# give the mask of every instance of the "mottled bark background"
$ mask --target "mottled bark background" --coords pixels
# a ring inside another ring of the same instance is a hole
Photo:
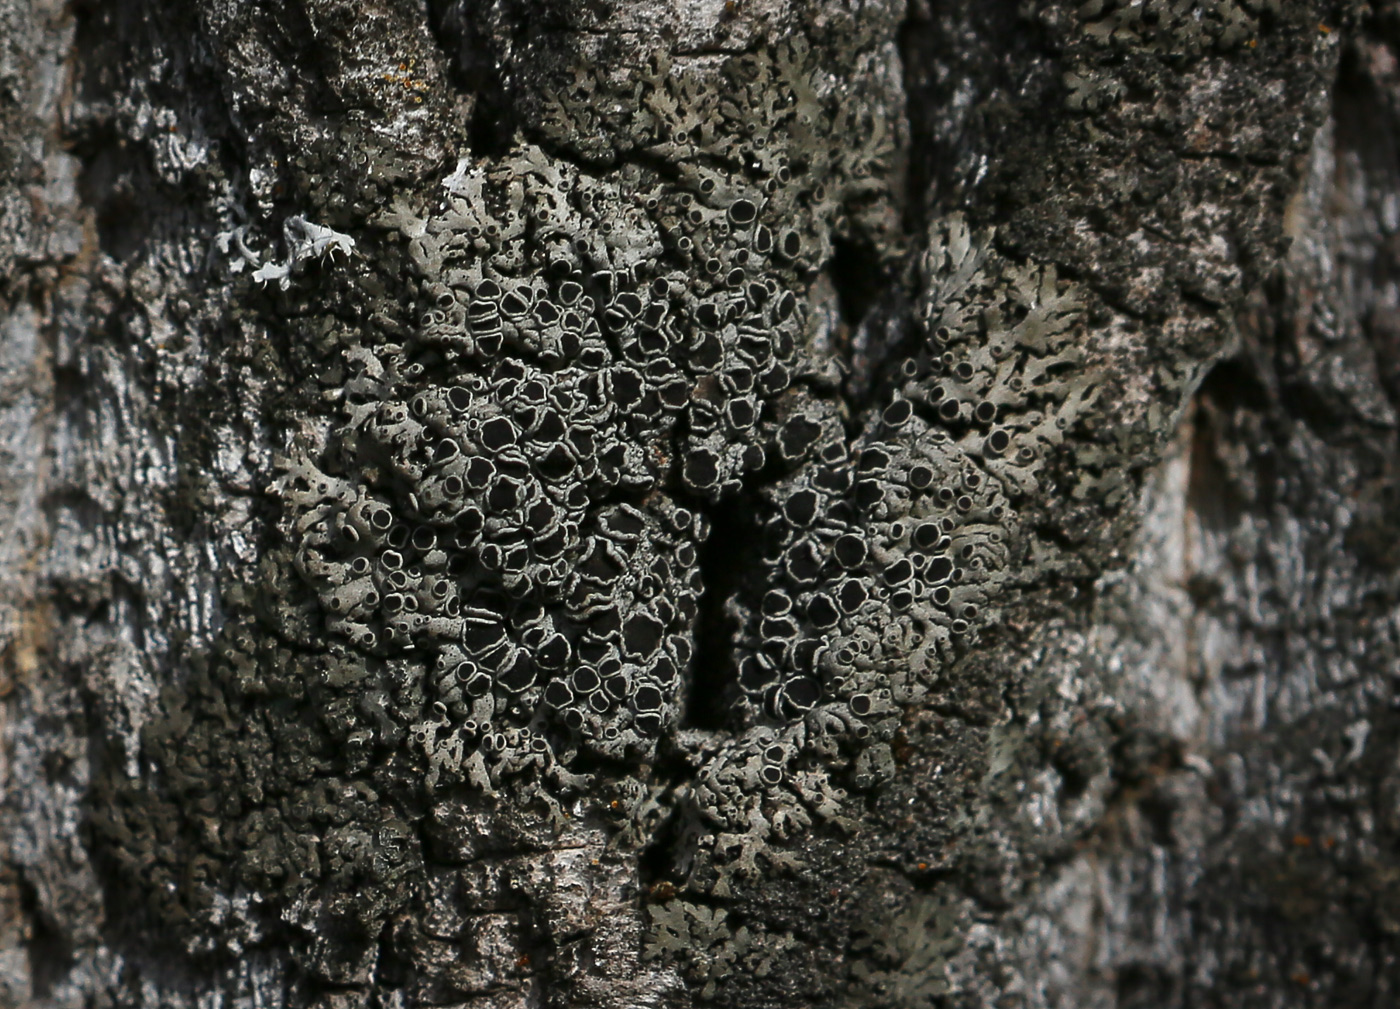
[[[0,0],[0,1006],[910,1007],[1393,1006],[1400,991],[1400,4],[1275,0],[291,0]],[[550,435],[553,409],[597,427]]]

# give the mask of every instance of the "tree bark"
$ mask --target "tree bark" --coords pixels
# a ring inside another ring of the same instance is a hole
[[[0,0],[0,670],[5,854],[0,863],[0,1004],[22,1006],[1026,1006],[1389,1006],[1396,1001],[1400,804],[1400,466],[1400,5],[1287,0],[1025,2],[299,0],[286,4]]]

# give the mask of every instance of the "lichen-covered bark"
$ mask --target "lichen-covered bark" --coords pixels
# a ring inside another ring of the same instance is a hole
[[[1390,990],[1390,676],[1396,660],[1393,435],[1397,388],[1395,11],[1283,0],[1064,4],[348,2],[47,5],[8,0],[0,196],[5,318],[0,356],[0,601],[9,850],[0,880],[1,979],[13,1004],[594,1006],[1383,1004]]]
[[[1397,11],[1391,4],[1345,50],[1324,126],[1315,137],[1304,182],[1285,219],[1290,249],[1275,279],[1250,299],[1228,357],[1204,382],[1154,487],[1134,566],[1103,585],[1094,648],[1111,661],[1104,681],[1133,722],[1134,759],[1120,771],[1121,789],[1090,841],[987,951],[1051,1004],[1380,1005],[1395,999],[1394,849],[1396,624],[1395,487],[1396,152],[1395,148]],[[1047,979],[1047,954],[1062,966]]]

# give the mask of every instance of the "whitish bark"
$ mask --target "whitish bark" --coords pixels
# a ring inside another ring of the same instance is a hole
[[[428,0],[72,4],[0,0],[0,682],[5,794],[0,890],[0,1002],[60,1006],[1268,1006],[1393,1004],[1400,783],[1392,678],[1400,674],[1395,411],[1400,392],[1400,7],[1282,0],[985,3]]]

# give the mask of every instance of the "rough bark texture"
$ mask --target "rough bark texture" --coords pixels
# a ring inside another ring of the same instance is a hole
[[[1390,1006],[1399,998],[1400,750],[1393,682],[1400,673],[1400,7],[1283,0],[1028,2],[501,0],[0,2],[0,689],[5,791],[0,868],[0,1004],[204,1006]]]

